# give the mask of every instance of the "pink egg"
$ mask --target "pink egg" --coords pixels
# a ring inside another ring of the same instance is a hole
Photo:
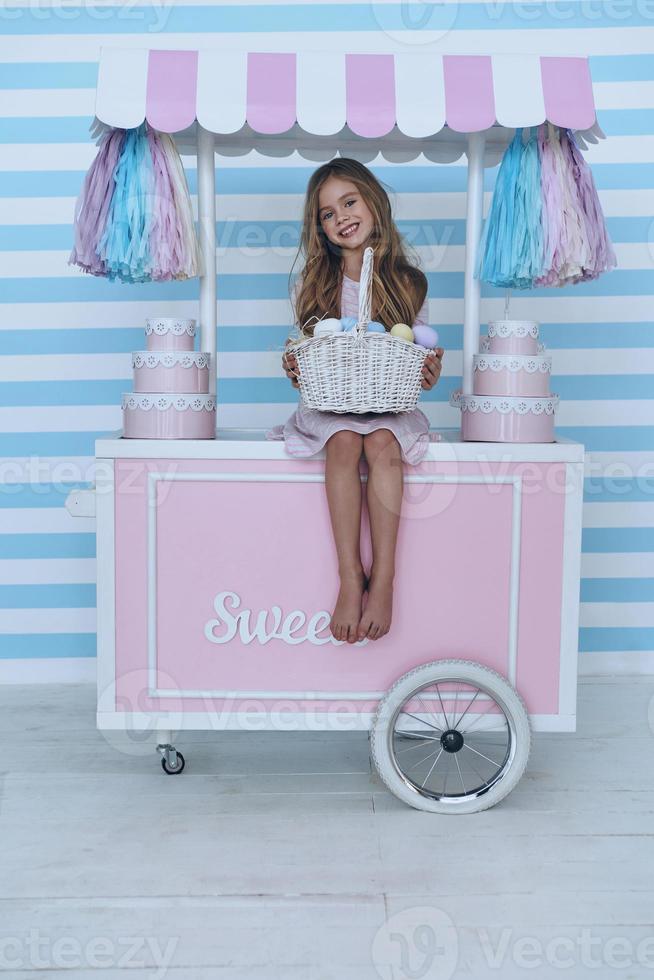
[[[426,325],[418,324],[413,327],[414,341],[418,344],[429,349],[433,349],[437,347],[439,338],[436,330],[431,327]]]

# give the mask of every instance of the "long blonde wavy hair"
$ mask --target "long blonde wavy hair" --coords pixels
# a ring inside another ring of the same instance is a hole
[[[316,318],[341,316],[340,302],[343,273],[341,266],[343,249],[328,239],[321,225],[319,214],[319,190],[330,176],[348,179],[355,185],[373,217],[373,229],[367,242],[374,250],[371,318],[380,322],[389,330],[395,323],[402,322],[412,325],[426,297],[428,288],[426,276],[408,257],[405,245],[392,217],[390,199],[382,184],[369,169],[355,159],[336,158],[319,167],[312,175],[307,186],[300,243],[293,268],[301,254],[304,258],[304,266],[296,284],[294,298],[291,286],[293,267],[289,279],[289,293],[293,305],[295,323],[305,334],[312,335]]]

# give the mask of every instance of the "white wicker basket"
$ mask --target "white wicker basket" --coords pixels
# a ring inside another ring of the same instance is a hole
[[[415,409],[421,391],[422,365],[430,350],[418,344],[386,334],[367,332],[371,312],[373,249],[369,246],[364,253],[360,282],[358,320],[353,331],[306,338],[293,342],[287,348],[297,359],[299,389],[303,403],[310,409],[343,413],[390,412],[394,413],[407,412]]]

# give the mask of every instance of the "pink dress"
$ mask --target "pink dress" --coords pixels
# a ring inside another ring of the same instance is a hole
[[[440,434],[429,432],[429,420],[419,408],[404,413],[337,413],[309,409],[300,401],[298,407],[285,423],[277,425],[266,431],[266,438],[270,440],[285,440],[287,452],[294,457],[309,457],[321,451],[329,438],[338,430],[348,429],[364,435],[381,428],[389,429],[395,436],[400,446],[402,459],[409,464],[414,465],[421,461],[426,454],[430,441],[440,441]],[[344,275],[341,297],[341,316],[357,316],[359,283]],[[428,324],[428,302],[426,298],[413,324]]]

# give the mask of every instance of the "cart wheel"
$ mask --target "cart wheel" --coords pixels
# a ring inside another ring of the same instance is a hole
[[[461,814],[477,812],[495,805],[513,789],[524,772],[529,757],[531,738],[529,719],[524,703],[515,689],[503,676],[491,668],[467,660],[445,660],[425,664],[402,676],[380,702],[371,729],[372,758],[379,775],[391,792],[404,802],[423,811]]]
[[[185,764],[185,759],[181,752],[176,752],[177,761],[177,765],[174,767],[169,766],[165,757],[165,755],[161,760],[161,764],[164,771],[165,772],[170,775],[179,774],[184,770]]]

